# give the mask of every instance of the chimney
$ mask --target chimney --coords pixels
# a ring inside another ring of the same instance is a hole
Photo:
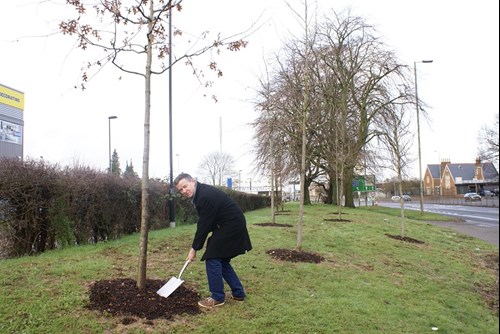
[[[448,157],[448,159],[442,159],[440,162],[440,174],[441,172],[440,178],[442,178],[442,176],[444,173],[445,167],[452,162],[451,161]]]
[[[480,156],[476,158],[475,171],[475,178],[478,180],[483,180],[484,178],[483,172],[482,169]]]

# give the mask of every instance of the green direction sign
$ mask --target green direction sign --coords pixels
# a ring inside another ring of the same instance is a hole
[[[373,191],[375,190],[375,186],[373,185],[366,185],[364,177],[360,176],[358,177],[356,177],[352,182],[352,191],[357,191],[362,192]]]

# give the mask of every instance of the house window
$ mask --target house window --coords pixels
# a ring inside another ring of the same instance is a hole
[[[440,195],[440,187],[436,186],[434,192],[435,190],[435,194]]]
[[[451,182],[450,177],[451,176],[447,175],[445,177],[445,189],[451,189]]]

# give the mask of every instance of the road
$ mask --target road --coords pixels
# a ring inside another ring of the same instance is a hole
[[[436,204],[424,203],[424,211],[436,213],[461,219],[464,221],[454,222],[429,222],[435,225],[451,228],[459,232],[482,240],[494,245],[499,246],[499,209],[496,207],[486,207],[467,205],[456,205]],[[405,202],[405,209],[414,210],[420,210],[420,206],[419,202],[411,201],[413,202]],[[399,203],[389,202],[378,202],[379,205],[388,207],[399,208]]]

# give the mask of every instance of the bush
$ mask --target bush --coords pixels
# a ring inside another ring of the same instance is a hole
[[[130,176],[122,177],[83,166],[60,168],[57,164],[53,165],[41,160],[0,158],[0,258],[35,254],[51,249],[116,239],[139,231],[141,220],[141,181],[138,177]],[[158,229],[168,227],[168,195],[169,184],[158,179],[151,179],[149,185],[149,229]],[[244,212],[268,206],[270,201],[268,197],[242,193],[222,188],[239,203]],[[196,213],[190,201],[175,195],[176,224],[191,224],[196,222]]]

